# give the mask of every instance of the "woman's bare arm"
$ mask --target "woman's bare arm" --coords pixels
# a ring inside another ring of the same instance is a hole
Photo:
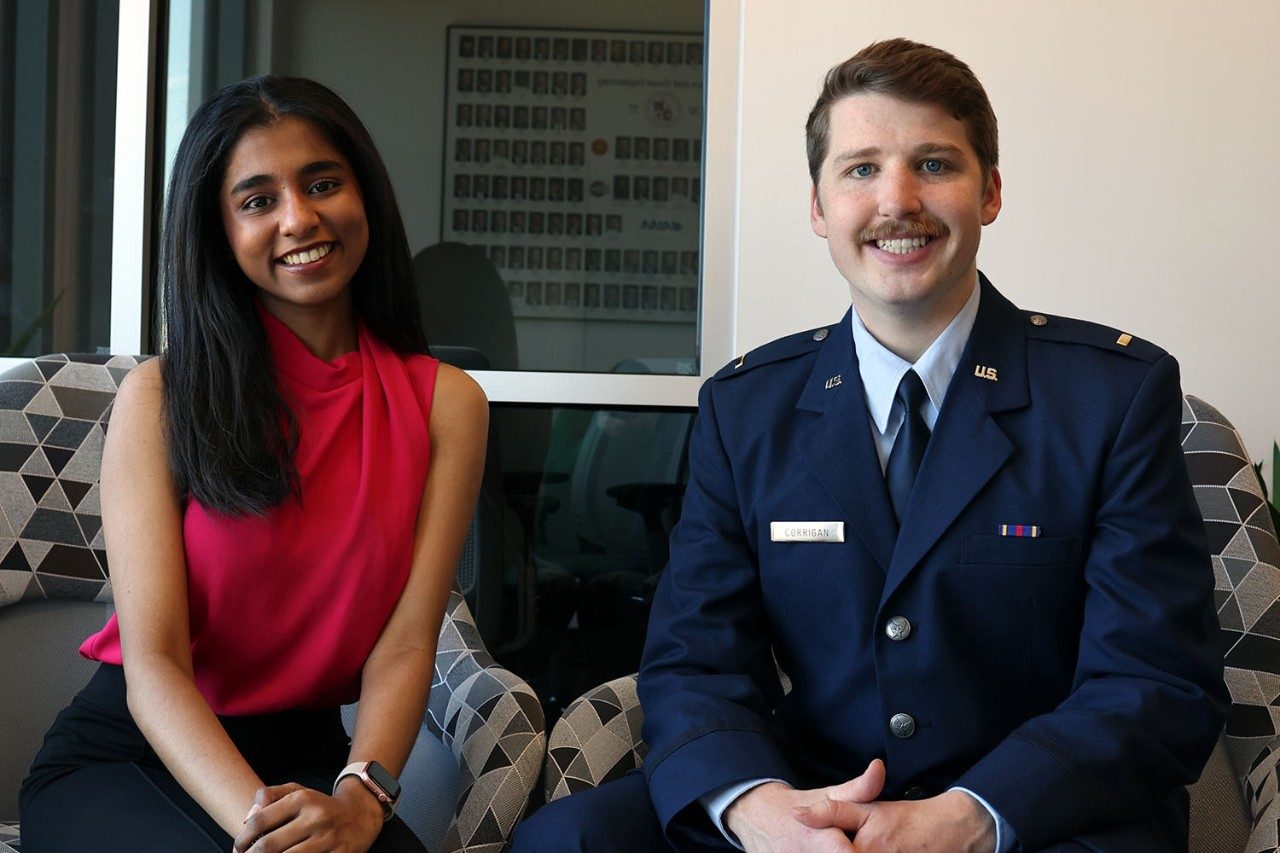
[[[428,474],[417,518],[410,574],[402,594],[362,670],[360,699],[349,761],[377,760],[393,774],[399,775],[419,733],[431,682],[439,631],[461,551],[473,514],[483,471],[488,419],[488,404],[480,387],[462,371],[443,364],[439,365],[429,426],[431,453]],[[259,790],[257,801],[264,808],[250,819],[236,839],[235,851],[287,848],[294,844],[315,844],[318,850],[366,849],[381,829],[382,806],[356,777],[347,777],[330,799],[293,784]]]
[[[378,760],[393,774],[399,774],[418,734],[431,681],[440,626],[467,532],[473,516],[483,472],[489,409],[482,389],[462,370],[440,364],[429,427],[432,450],[428,475],[418,515],[410,576],[399,601],[363,669],[359,708],[350,760]]]
[[[103,455],[101,482],[104,531],[120,631],[130,711],[142,733],[178,782],[223,829],[235,836],[261,782],[235,747],[194,682],[190,645],[186,570],[183,545],[181,511],[169,462],[159,359],[153,359],[138,366],[126,377],[116,398]]]

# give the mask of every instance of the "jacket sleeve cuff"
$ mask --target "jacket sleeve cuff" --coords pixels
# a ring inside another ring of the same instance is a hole
[[[783,781],[779,779],[759,778],[725,786],[700,797],[700,802],[715,826],[734,847],[740,850],[744,849],[736,837],[724,824],[723,819],[724,813],[738,798],[752,789],[768,782]]]
[[[653,806],[670,839],[676,818],[681,817],[680,823],[690,823],[682,813],[691,805],[703,816],[702,827],[718,836],[721,831],[701,803],[702,797],[719,792],[727,786],[755,780],[755,784],[775,780],[794,786],[797,780],[792,769],[772,739],[762,731],[717,729],[691,739],[665,755],[655,765],[647,761],[644,766]]]
[[[981,796],[969,789],[955,785],[951,790],[961,791],[976,800],[991,816],[995,825],[996,835],[994,853],[1010,853],[1016,846],[1016,835],[1012,828],[999,812]]]
[[[1090,815],[1099,813],[1097,805],[1087,802],[1089,787],[1068,756],[1058,754],[1049,747],[1012,733],[959,779],[954,786],[971,792],[1007,823],[1014,838],[1027,849],[1034,849],[1075,834],[1079,827],[1088,824]],[[1036,780],[1030,786],[1026,780]]]

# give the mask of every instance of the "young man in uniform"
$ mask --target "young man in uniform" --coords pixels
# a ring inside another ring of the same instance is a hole
[[[650,751],[640,774],[552,804],[520,831],[517,848],[648,850],[667,842],[688,850],[734,845],[751,851],[884,849],[1145,851],[1186,849],[1187,804],[1183,786],[1197,778],[1225,718],[1227,699],[1204,533],[1179,446],[1180,394],[1176,361],[1158,347],[1115,329],[1016,309],[975,267],[980,235],[1002,209],[995,114],[967,65],[941,50],[899,39],[872,44],[830,72],[808,122],[812,226],[850,287],[852,310],[837,324],[774,341],[726,366],[704,386],[690,454],[690,483],[652,613],[639,685]]]

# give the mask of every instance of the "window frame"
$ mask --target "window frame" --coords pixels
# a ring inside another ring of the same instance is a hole
[[[164,54],[159,48],[161,0],[120,0],[116,117],[116,142],[114,182],[110,352],[120,354],[140,354],[146,344],[151,285],[152,206],[154,148],[158,141],[155,130],[164,105],[153,83],[158,77]]]

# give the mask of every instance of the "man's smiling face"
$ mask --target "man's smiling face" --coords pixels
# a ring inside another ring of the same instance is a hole
[[[1000,176],[996,170],[985,176],[967,135],[965,124],[934,104],[908,102],[883,94],[856,94],[832,103],[827,152],[811,202],[811,224],[816,234],[827,239],[833,261],[850,285],[853,304],[869,327],[879,318],[952,317],[968,298],[976,281],[976,258],[982,226],[994,221],[1001,207]]]

